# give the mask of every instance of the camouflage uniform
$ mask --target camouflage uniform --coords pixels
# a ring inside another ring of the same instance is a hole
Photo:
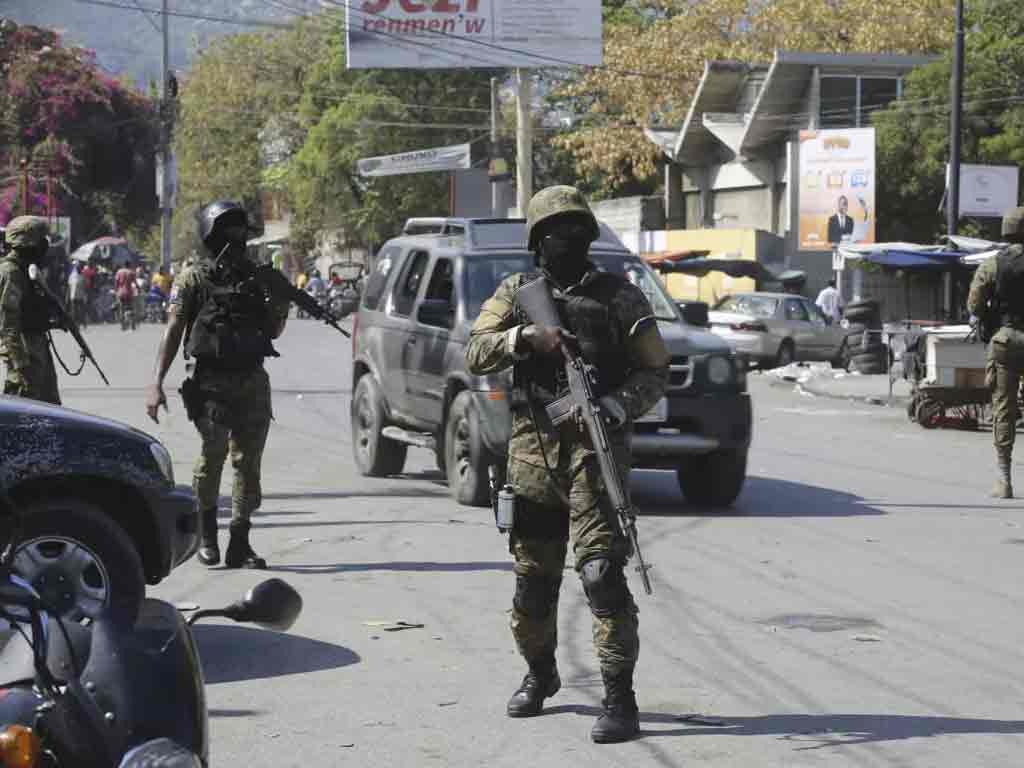
[[[572,420],[556,428],[544,423],[543,408],[534,408],[540,423],[540,436],[527,407],[514,409],[507,472],[516,495],[528,503],[529,530],[514,530],[509,544],[516,561],[517,589],[510,625],[520,653],[528,662],[553,655],[557,642],[557,604],[568,541],[572,540],[576,569],[600,555],[622,563],[629,552],[604,489],[592,444]],[[613,321],[624,344],[622,359],[629,372],[624,384],[613,394],[623,404],[632,420],[647,412],[665,392],[668,356],[660,336],[642,341],[627,340],[634,322],[653,313],[643,293],[624,279],[611,303]],[[516,275],[507,278],[483,306],[472,332],[466,353],[468,370],[481,376],[511,367],[521,358],[513,353],[513,340],[523,321],[515,306],[515,292],[530,276]],[[629,596],[626,608],[612,615],[594,615],[593,636],[602,671],[614,674],[634,667],[639,651],[635,602]],[[615,434],[617,458],[625,477],[631,462],[625,440],[627,429]],[[564,292],[568,295],[583,291],[597,272],[591,272],[577,285]],[[557,483],[553,483],[545,463],[545,455]],[[568,498],[571,509],[567,510],[558,490]],[[531,593],[542,598],[524,599],[524,594]]]
[[[36,251],[47,242],[47,226],[44,218],[23,216],[12,220],[6,229],[6,240],[9,251],[0,261],[0,357],[6,368],[4,394],[20,396],[60,405],[57,376],[49,346],[49,313],[46,300],[28,277],[28,266],[37,255]]]
[[[197,363],[194,375],[201,391],[206,395],[201,412],[196,420],[196,426],[202,438],[202,448],[193,471],[193,486],[200,511],[216,510],[224,462],[230,452],[234,476],[232,499],[232,523],[249,523],[250,514],[261,506],[261,460],[272,417],[270,384],[268,375],[262,366],[240,371],[214,370]],[[211,281],[212,265],[209,260],[201,259],[182,270],[175,281],[177,290],[174,303],[186,323],[194,322]],[[268,311],[278,317],[287,315],[288,304],[269,304]]]
[[[1003,308],[999,318],[1000,328],[992,335],[987,356],[986,383],[992,392],[994,442],[999,470],[999,478],[991,495],[1001,498],[1012,498],[1011,466],[1017,421],[1019,417],[1018,399],[1021,374],[1024,369],[1024,313],[1012,303],[1024,297],[1002,295],[997,279],[1000,264],[1012,268],[1015,262],[1024,268],[1024,245],[1017,243],[981,264],[978,268],[971,285],[968,298],[968,311],[977,317],[984,316],[992,303],[1000,303]],[[1006,231],[1019,225],[1024,231],[1024,209],[1020,209],[1016,220],[1009,216],[1004,221],[1004,236],[1016,237],[1016,233]]]

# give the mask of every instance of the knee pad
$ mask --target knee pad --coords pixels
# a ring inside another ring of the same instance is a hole
[[[584,563],[580,571],[581,580],[593,614],[600,618],[606,618],[623,612],[630,604],[631,598],[621,564],[606,557],[596,557]]]
[[[525,616],[535,619],[545,619],[550,616],[557,602],[560,580],[553,580],[543,576],[525,576],[517,575],[516,588],[513,602],[515,609]]]

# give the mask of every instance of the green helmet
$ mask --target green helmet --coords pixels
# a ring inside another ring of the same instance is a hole
[[[1004,237],[1012,237],[1018,240],[1024,240],[1024,207],[1017,207],[1006,212],[1003,216],[1001,234]]]
[[[551,186],[535,194],[529,205],[527,214],[528,246],[531,251],[536,251],[541,229],[539,225],[561,215],[572,214],[585,216],[592,225],[592,241],[600,238],[600,231],[596,218],[582,193],[572,186]]]
[[[47,239],[49,232],[47,222],[45,218],[34,216],[20,216],[11,220],[6,227],[5,236],[7,247],[13,249],[25,249],[38,247]]]

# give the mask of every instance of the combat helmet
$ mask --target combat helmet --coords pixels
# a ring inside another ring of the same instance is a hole
[[[248,226],[248,216],[243,206],[235,201],[221,200],[208,204],[198,212],[198,236],[203,243],[208,244],[213,235],[229,226]]]
[[[8,223],[4,234],[6,243],[8,249],[26,249],[35,248],[47,242],[49,233],[47,219],[36,216],[20,216],[13,219]]]
[[[1017,207],[1006,212],[1003,217],[1002,222],[1001,234],[1003,238],[1011,238],[1018,242],[1024,242],[1024,207]]]
[[[591,228],[591,243],[600,237],[599,225],[586,199],[580,191],[573,187],[560,185],[546,188],[535,194],[529,205],[527,214],[528,246],[531,251],[536,251],[542,229],[540,225],[558,216],[569,214],[580,216],[587,220]]]

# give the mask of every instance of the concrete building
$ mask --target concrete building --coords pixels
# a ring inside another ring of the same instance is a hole
[[[802,251],[797,248],[798,216],[797,184],[789,181],[798,179],[798,135],[800,130],[869,127],[871,113],[901,97],[904,75],[932,61],[932,57],[858,54],[824,54],[778,51],[770,64],[751,64],[734,61],[708,61],[683,125],[679,131],[647,130],[647,135],[662,151],[666,160],[664,211],[666,231],[693,232],[692,240],[700,241],[708,229],[755,230],[779,238],[762,237],[767,250],[755,256],[773,268],[805,270],[808,274],[807,292],[814,293],[824,285],[832,271],[832,251]],[[674,238],[674,247],[699,249],[686,236]]]

